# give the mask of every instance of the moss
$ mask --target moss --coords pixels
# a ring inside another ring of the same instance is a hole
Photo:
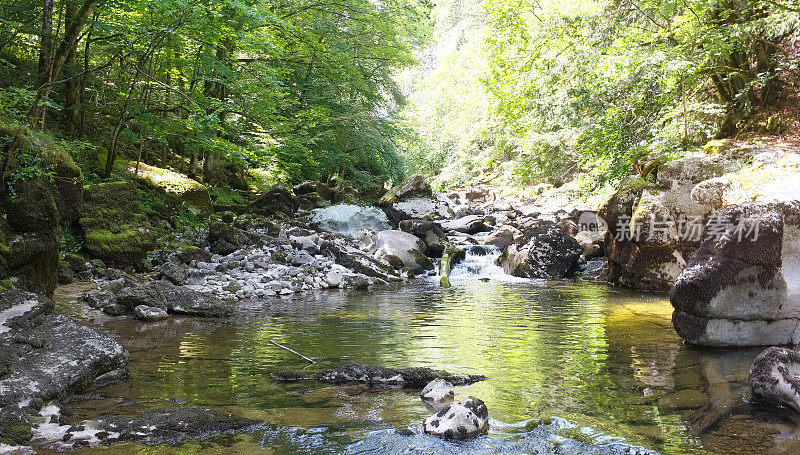
[[[52,296],[58,283],[58,273],[59,255],[57,251],[40,256],[34,261],[23,266],[16,271],[16,274],[20,275],[31,281],[36,285],[40,285],[48,296]]]
[[[84,194],[84,204],[80,218],[80,222],[85,234],[85,248],[93,256],[116,265],[129,265],[144,257],[147,251],[153,248],[155,243],[155,234],[147,218],[140,212],[138,195],[134,184],[130,182],[113,182],[86,186]]]
[[[184,203],[198,207],[208,212],[212,210],[212,204],[208,189],[200,183],[182,174],[170,170],[148,165],[140,162],[137,173],[136,163],[123,161],[122,166],[127,173],[145,185],[163,193],[171,204],[176,206]]]
[[[42,154],[44,160],[55,174],[55,178],[54,183],[57,190],[57,201],[60,217],[62,223],[68,223],[74,221],[79,215],[82,202],[83,180],[83,176],[80,168],[76,165],[71,156],[63,147],[57,145],[53,145],[45,149]]]
[[[15,194],[6,203],[7,220],[13,229],[19,232],[31,232],[55,229],[59,223],[59,212],[53,185],[44,176],[35,179],[18,182],[15,188]]]
[[[704,152],[711,155],[719,155],[724,153],[732,147],[733,143],[730,139],[723,139],[721,140],[712,140],[708,142],[702,147]]]
[[[14,286],[13,282],[10,279],[7,278],[0,280],[0,292],[4,292],[10,289]]]
[[[2,437],[12,443],[9,445],[25,445],[29,442],[33,435],[30,426],[22,424],[18,425],[13,425],[3,429],[2,433]]]
[[[276,250],[272,252],[271,257],[272,260],[279,263],[284,263],[286,262],[286,258],[282,251],[278,250]]]

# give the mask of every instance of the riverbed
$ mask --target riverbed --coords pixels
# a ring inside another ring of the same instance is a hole
[[[244,453],[277,454],[360,453],[532,453],[536,445],[523,437],[538,421],[551,422],[554,417],[576,425],[585,440],[601,445],[629,444],[664,453],[800,453],[797,415],[753,407],[746,400],[748,368],[760,349],[724,350],[697,349],[684,344],[671,328],[671,307],[665,296],[640,294],[591,282],[458,279],[449,290],[426,281],[365,291],[328,291],[240,304],[235,317],[224,319],[176,317],[152,324],[104,315],[77,301],[87,285],[60,286],[56,297],[59,311],[90,321],[119,336],[130,353],[131,379],[69,399],[62,410],[70,422],[111,414],[135,414],[149,409],[172,406],[203,406],[267,422],[264,428],[254,433],[152,447],[131,444],[114,446],[113,453]],[[492,422],[489,437],[465,447],[397,433],[397,429],[417,430],[428,413],[414,391],[368,389],[362,386],[337,386],[309,381],[286,384],[269,376],[276,370],[314,371],[350,362],[362,362],[395,367],[424,366],[489,376],[489,380],[456,389],[457,398],[471,395],[485,400]],[[270,343],[271,339],[318,361],[314,365]]]

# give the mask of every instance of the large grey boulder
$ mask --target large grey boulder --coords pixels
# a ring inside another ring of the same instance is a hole
[[[422,240],[411,234],[396,230],[387,230],[376,233],[373,237],[375,251],[374,256],[376,259],[381,260],[393,265],[397,257],[402,263],[401,267],[409,267],[416,273],[421,273],[428,270],[433,270],[434,266],[430,260],[424,253],[426,247]]]
[[[364,229],[375,231],[379,231],[387,229],[390,227],[388,218],[384,212],[374,207],[365,207],[348,204],[340,204],[321,209],[313,210],[311,215],[310,224],[314,227],[320,230],[340,235],[350,239],[356,239],[360,231]]]
[[[440,195],[429,197],[418,197],[396,202],[384,208],[385,211],[391,221],[397,223],[403,220],[415,219],[436,220],[440,220],[452,218],[454,214],[453,210],[450,205],[450,201],[445,197]]]
[[[4,372],[0,380],[0,438],[10,440],[20,445],[26,445],[31,436],[30,428],[34,423],[31,418],[38,410],[31,408],[31,402],[63,398],[72,393],[78,392],[93,384],[101,387],[124,378],[128,371],[128,353],[119,342],[99,330],[76,322],[66,316],[52,314],[53,302],[43,296],[13,289],[0,293],[0,371]]]
[[[555,279],[567,277],[577,271],[579,261],[584,249],[571,237],[555,224],[551,222],[543,222],[536,228],[526,233],[507,249],[500,257],[500,263],[506,273],[519,277],[532,278]]]
[[[800,202],[774,204],[754,203],[725,208],[711,219],[706,227],[705,240],[678,278],[671,290],[670,297],[674,308],[673,323],[678,334],[689,343],[714,346],[754,346],[800,344]]]
[[[487,432],[489,427],[488,416],[488,410],[483,401],[474,397],[470,397],[465,400],[453,404],[439,412],[423,420],[423,431],[428,434],[448,439],[457,440],[469,439]]]
[[[453,231],[472,235],[477,233],[491,230],[484,221],[484,217],[479,215],[469,215],[449,221],[445,221],[440,224],[445,231]]]
[[[437,257],[441,256],[447,244],[448,240],[447,236],[439,226],[435,222],[426,220],[404,220],[399,223],[398,229],[401,231],[410,233],[422,240],[426,248],[426,253],[430,256]]]

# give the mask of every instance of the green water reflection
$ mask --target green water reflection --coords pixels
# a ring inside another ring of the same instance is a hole
[[[281,384],[269,377],[272,371],[307,367],[306,372],[353,361],[400,367],[417,365],[488,375],[491,380],[456,389],[460,395],[481,397],[488,405],[491,417],[507,423],[556,415],[665,453],[799,453],[792,415],[766,414],[749,406],[744,399],[747,370],[758,350],[714,351],[686,348],[670,327],[671,306],[664,298],[631,293],[601,285],[584,283],[553,283],[543,286],[478,281],[444,290],[431,286],[410,286],[359,293],[335,292],[250,305],[230,321],[174,317],[161,323],[143,324],[127,319],[111,319],[62,302],[62,309],[93,320],[121,337],[131,355],[131,379],[70,402],[67,409],[75,421],[105,413],[130,414],[172,403],[206,406],[264,420],[277,427],[332,428],[333,438],[354,441],[375,429],[416,425],[427,413],[413,392],[369,390],[359,386],[336,387],[312,382]],[[260,444],[256,435],[239,435],[226,442],[238,452],[291,453],[290,449]],[[320,361],[311,367],[297,357],[269,343],[270,338]],[[176,447],[117,446],[115,452],[175,452]],[[224,448],[195,442],[182,445],[180,451],[193,452]]]

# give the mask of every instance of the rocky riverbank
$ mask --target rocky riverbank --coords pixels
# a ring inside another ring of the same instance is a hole
[[[358,204],[347,189],[332,189],[319,182],[305,182],[290,189],[275,185],[247,205],[205,215],[205,222],[168,234],[169,241],[158,241],[156,227],[142,214],[133,182],[113,182],[75,188],[48,187],[54,198],[53,213],[9,211],[9,250],[3,253],[11,279],[3,282],[0,340],[10,355],[0,358],[3,369],[2,439],[15,443],[28,442],[36,416],[46,401],[60,399],[91,384],[102,385],[125,377],[127,356],[123,347],[101,332],[54,313],[46,296],[55,281],[93,280],[98,287],[85,295],[84,303],[111,316],[128,316],[146,322],[177,316],[227,317],[243,302],[342,289],[367,289],[442,274],[465,257],[497,252],[496,265],[515,277],[553,281],[582,275],[636,288],[663,291],[672,286],[675,330],[690,343],[722,346],[797,343],[800,318],[797,314],[798,206],[793,193],[784,189],[797,184],[798,154],[788,151],[728,147],[717,152],[687,157],[655,168],[656,176],[629,182],[599,208],[553,199],[500,197],[489,188],[436,194],[421,176],[413,176],[381,197],[376,205]],[[21,248],[59,225],[39,226],[48,215],[81,225],[85,237],[87,257],[68,253],[52,268],[44,250]],[[80,203],[69,205],[61,191],[82,194]],[[742,243],[739,234],[760,234],[758,240]],[[42,366],[57,356],[56,369]],[[763,185],[753,187],[746,178],[759,179]],[[207,198],[201,196],[204,211],[209,211]],[[39,383],[35,391],[24,386]]]

